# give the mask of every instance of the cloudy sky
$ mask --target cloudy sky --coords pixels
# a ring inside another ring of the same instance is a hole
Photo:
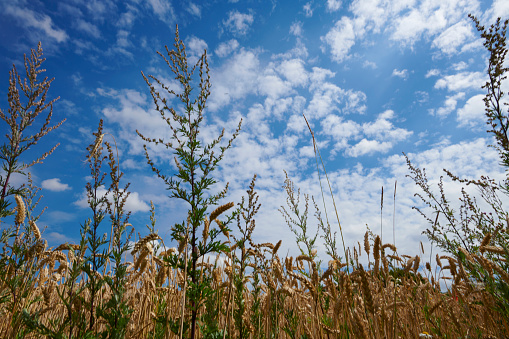
[[[297,246],[278,208],[285,204],[284,169],[302,193],[314,195],[324,213],[311,136],[303,117],[304,113],[314,131],[329,176],[347,247],[361,241],[367,226],[392,240],[393,225],[399,253],[417,255],[420,241],[429,255],[430,244],[421,233],[429,226],[411,206],[420,205],[414,195],[419,190],[409,178],[403,151],[417,167],[425,167],[430,181],[436,183],[445,167],[465,179],[487,174],[498,180],[504,176],[485,126],[483,99],[487,55],[468,14],[475,14],[485,25],[494,22],[496,16],[509,17],[509,2],[468,0],[338,0],[316,1],[277,0],[198,1],[132,0],[0,1],[0,108],[6,112],[9,71],[14,63],[23,74],[23,55],[42,42],[47,77],[55,77],[48,96],[60,98],[54,106],[53,123],[67,118],[62,127],[49,135],[23,158],[27,162],[56,143],[61,144],[51,157],[31,170],[36,184],[43,188],[41,206],[48,206],[39,223],[51,245],[78,241],[80,225],[91,215],[84,196],[89,168],[83,162],[100,119],[104,119],[107,142],[116,139],[125,182],[131,182],[131,222],[142,236],[147,234],[150,200],[156,205],[157,228],[167,245],[173,246],[169,236],[170,225],[185,218],[182,202],[170,200],[161,180],[153,175],[143,155],[143,142],[135,133],[136,128],[149,137],[168,137],[169,131],[155,109],[147,86],[139,71],[157,76],[173,89],[176,83],[166,64],[156,53],[173,43],[177,23],[191,63],[207,49],[212,85],[202,132],[203,139],[210,140],[224,128],[229,136],[243,118],[242,131],[216,174],[220,183],[231,183],[227,201],[239,202],[254,174],[258,174],[257,187],[262,205],[253,239],[259,242],[283,240],[282,251],[297,254]],[[172,154],[155,146],[150,152],[162,170],[170,175]],[[324,198],[333,231],[339,231],[329,193]],[[459,196],[460,186],[447,184],[447,192],[454,201]],[[379,214],[382,186],[385,194],[382,222]],[[317,224],[310,210],[309,227],[314,230]],[[319,253],[325,261],[324,246],[319,244]],[[397,192],[394,206],[394,188],[397,180]],[[105,221],[103,231],[110,231]]]

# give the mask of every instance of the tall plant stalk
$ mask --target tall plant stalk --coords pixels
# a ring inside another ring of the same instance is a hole
[[[216,205],[226,196],[228,185],[218,193],[207,195],[207,191],[217,182],[212,175],[227,150],[240,131],[240,122],[232,137],[225,146],[219,146],[224,134],[224,128],[217,138],[208,144],[203,144],[199,137],[199,133],[211,87],[206,49],[194,66],[189,67],[184,43],[180,39],[177,25],[175,37],[174,49],[170,50],[166,45],[166,56],[158,52],[169,67],[179,84],[182,91],[178,94],[152,75],[147,76],[142,72],[143,77],[149,87],[156,109],[171,131],[170,141],[148,137],[137,131],[138,135],[146,142],[162,145],[174,155],[176,171],[169,175],[164,173],[150,156],[146,144],[144,147],[147,161],[157,176],[163,180],[170,192],[170,198],[176,198],[185,201],[189,207],[185,221],[172,226],[171,238],[189,249],[188,254],[185,258],[174,256],[169,259],[170,265],[185,270],[187,274],[186,305],[191,314],[189,319],[191,332],[191,338],[195,338],[199,309],[205,299],[213,292],[207,284],[199,279],[201,271],[197,266],[199,258],[209,253],[227,251],[228,247],[216,239],[221,231],[214,229],[208,230],[208,241],[199,241],[199,228],[205,225],[206,210],[211,206]],[[216,218],[232,206],[233,202],[220,207],[210,214],[210,223],[215,222],[223,232],[231,217],[225,225]],[[181,106],[176,109],[168,107],[167,96],[178,98]],[[194,95],[192,85],[195,75],[195,71],[199,73],[198,95]],[[159,86],[164,94],[154,87]]]

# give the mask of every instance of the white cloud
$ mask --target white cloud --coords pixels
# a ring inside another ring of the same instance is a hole
[[[313,96],[306,110],[306,116],[310,119],[318,119],[322,118],[331,113],[339,111],[339,105],[344,97],[345,91],[341,88],[333,84],[329,83],[324,83],[318,88],[314,91]]]
[[[354,0],[351,4],[349,9],[355,16],[355,23],[356,33],[361,36],[370,31],[375,33],[379,33],[382,31],[390,31],[391,27],[383,27],[387,22],[392,23],[397,19],[400,13],[408,13],[415,4],[415,0],[399,0],[395,1],[377,0]]]
[[[132,45],[128,38],[129,36],[129,32],[124,30],[119,30],[117,33],[117,46],[124,48],[129,47]]]
[[[331,49],[332,59],[339,63],[346,59],[351,48],[355,43],[355,33],[353,24],[351,19],[347,17],[342,17],[328,33],[324,36],[320,38],[322,42],[328,45]]]
[[[406,69],[401,70],[395,69],[394,69],[392,73],[392,76],[396,76],[406,80],[408,77],[408,70]]]
[[[437,89],[441,89],[445,88],[449,91],[456,91],[468,89],[480,89],[485,81],[485,75],[480,72],[463,72],[452,75],[445,76],[437,81],[434,86]]]
[[[258,80],[258,93],[265,95],[272,98],[276,98],[281,97],[285,95],[291,94],[291,88],[290,83],[284,81],[276,75],[272,74],[265,74],[260,76],[257,80]]]
[[[466,62],[462,61],[453,64],[452,67],[455,71],[460,71],[465,69],[469,66],[468,65]]]
[[[293,23],[290,28],[290,33],[296,36],[302,36],[302,22],[298,21]]]
[[[53,231],[54,232],[44,232],[44,239],[48,241],[49,244],[59,244],[70,243],[74,243],[77,241],[76,240],[69,237],[62,233]]]
[[[88,0],[81,3],[88,9],[88,13],[95,21],[99,21],[103,22],[109,14],[110,15],[114,11],[116,11],[116,6],[113,1],[109,0]]]
[[[308,76],[307,72],[304,67],[304,62],[300,59],[293,59],[289,60],[286,60],[281,63],[277,69],[293,86],[305,86],[308,81]]]
[[[230,40],[222,43],[218,45],[218,46],[215,50],[216,55],[220,57],[225,57],[232,53],[234,51],[239,47],[239,44],[237,40],[233,39]]]
[[[458,53],[457,48],[460,47],[465,46],[465,42],[474,39],[475,37],[472,31],[471,25],[465,21],[461,21],[451,26],[444,31],[437,37],[433,40],[432,47],[435,47],[439,49],[444,53],[449,55]],[[459,51],[465,51],[462,47]]]
[[[125,29],[131,28],[136,18],[134,12],[135,10],[130,7],[129,6],[129,11],[125,12],[121,14],[117,24],[118,27],[127,28]]]
[[[258,58],[255,52],[243,49],[241,49],[229,59],[218,69],[211,70],[211,75],[214,80],[214,90],[211,94],[208,104],[210,110],[215,111],[221,107],[230,103],[231,100],[242,98],[247,94],[256,93],[258,86],[257,78],[260,73],[260,66]]]
[[[425,78],[430,78],[428,77],[436,76],[440,75],[440,71],[437,69],[433,69],[429,70],[425,76]]]
[[[458,100],[463,100],[465,96],[465,92],[460,92],[451,96],[447,96],[443,106],[435,110],[431,110],[431,113],[440,117],[444,117],[448,115],[453,111],[456,109],[457,104]]]
[[[24,26],[34,28],[44,32],[47,36],[55,40],[59,43],[65,42],[68,38],[67,34],[63,29],[56,28],[51,18],[47,15],[35,12],[27,8],[21,8],[10,5],[4,7],[4,13],[10,15],[14,17]]]
[[[116,123],[120,128],[119,136],[128,146],[128,154],[132,154],[136,155],[143,154],[143,141],[134,131],[139,130],[143,135],[155,138],[165,138],[167,135],[167,125],[162,121],[159,113],[153,109],[145,94],[132,90],[124,89],[119,92],[117,91],[98,89],[98,93],[102,96],[110,97],[117,100],[116,106],[111,104],[102,109],[102,113],[109,123]],[[160,148],[149,143],[149,149],[154,158],[168,160],[169,155]],[[179,88],[174,83],[158,78],[170,88],[178,92]]]
[[[459,122],[459,126],[468,126],[472,127],[479,126],[484,126],[486,117],[485,116],[485,104],[483,100],[485,96],[480,94],[472,97],[468,99],[465,105],[457,111],[457,121]]]
[[[304,13],[305,11],[305,16],[307,17],[311,17],[313,14],[313,9],[311,7],[311,2],[306,3],[303,7]]]
[[[54,179],[49,179],[42,181],[41,185],[43,189],[46,189],[50,191],[59,192],[69,190],[72,188],[67,184],[65,184],[60,182],[60,178],[52,178]]]
[[[487,13],[491,13],[491,17],[490,22],[495,22],[498,17],[505,18],[509,17],[509,3],[505,0],[494,0],[491,7],[487,12]]]
[[[110,46],[106,52],[106,54],[110,55],[115,54],[120,54],[131,59],[133,58],[133,55],[128,49],[132,47],[133,45],[129,39],[129,32],[125,30],[121,29],[117,31],[117,39],[115,44],[111,46]]]
[[[79,18],[76,22],[76,28],[86,33],[95,38],[99,38],[101,34],[100,33],[99,29],[94,25]]]
[[[338,11],[341,7],[342,3],[341,0],[327,0],[327,9],[329,12],[333,12]]]
[[[408,41],[413,42],[413,40],[417,40],[420,36],[427,28],[427,21],[424,15],[414,8],[408,15],[397,18],[395,22],[396,29],[391,38],[398,41]],[[443,27],[444,23],[443,19],[434,23],[438,26]]]
[[[361,126],[356,122],[352,120],[344,120],[344,118],[338,115],[334,114],[329,114],[320,122],[322,129],[322,133],[331,137],[335,140],[334,151],[338,151],[347,148],[349,140],[358,136],[359,136],[362,130]]]
[[[186,10],[193,15],[198,16],[196,17],[201,18],[201,8],[197,5],[191,2],[190,4],[189,2],[189,6]]]
[[[223,25],[231,32],[236,35],[246,35],[250,27],[254,21],[254,16],[251,14],[245,14],[235,10],[229,12],[227,20],[223,20]]]
[[[203,40],[194,36],[190,36],[192,37],[187,38],[185,43],[188,59],[188,64],[191,65],[195,65],[204,52],[204,50],[208,47],[207,43]]]
[[[376,140],[390,141],[392,146],[395,142],[404,140],[411,135],[413,132],[400,128],[396,128],[389,120],[395,118],[394,111],[390,110],[381,113],[374,122],[367,122],[362,125],[362,129],[366,136],[375,138]]]
[[[414,132],[401,128],[397,128],[389,120],[394,119],[396,114],[391,110],[387,110],[378,115],[375,121],[360,124],[352,120],[346,120],[338,115],[334,114],[330,114],[321,120],[322,133],[333,138],[335,142],[333,151],[333,155],[336,151],[345,150],[344,155],[352,157],[356,157],[379,152],[386,153],[398,142],[407,139]],[[356,143],[352,146],[349,141],[356,141]]]
[[[312,73],[309,75],[311,80],[312,84],[313,85],[309,87],[312,89],[321,84],[325,79],[334,77],[335,73],[328,69],[317,67],[316,66],[312,68]]]
[[[431,37],[444,32],[449,27],[456,24],[467,16],[468,13],[477,11],[479,4],[477,0],[466,0],[462,1],[448,0],[441,1],[429,0],[424,0],[414,7],[412,2],[412,8],[400,16],[394,19],[393,30],[391,37],[393,40],[412,45],[422,37]],[[460,38],[464,33],[459,25],[441,38],[445,41],[453,36]]]
[[[386,153],[391,147],[392,149],[392,144],[388,142],[380,142],[376,140],[368,140],[364,138],[358,143],[346,151],[346,155],[353,157],[357,157],[372,154],[377,152]]]
[[[312,99],[310,101],[308,106],[305,111],[307,118],[313,120],[322,118],[332,113],[342,111],[343,113],[347,113],[361,110],[363,109],[361,104],[365,99],[364,93],[358,93],[351,91],[347,91],[331,83],[326,82],[315,86],[318,86],[314,90]]]
[[[175,19],[175,13],[170,1],[162,0],[147,0],[148,3],[151,8],[161,21],[168,23],[172,23]]]
[[[140,199],[138,192],[131,192],[128,198],[124,207],[125,211],[131,211],[132,213],[141,212],[146,212],[150,210],[150,206],[144,201]],[[86,191],[83,191],[79,199],[73,203],[80,208],[87,208],[89,207],[87,194]],[[97,190],[98,197],[102,197],[106,196],[109,201],[112,202],[111,192],[107,195],[107,190],[101,185]]]
[[[374,62],[370,62],[372,61],[365,60],[363,63],[363,67],[366,68],[376,69],[377,68],[377,64]]]

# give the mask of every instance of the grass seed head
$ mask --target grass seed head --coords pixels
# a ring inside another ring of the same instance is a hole
[[[40,240],[41,238],[41,234],[39,229],[35,223],[36,222],[32,220],[31,219],[30,224],[32,231],[33,232],[36,239],[36,240]]]
[[[17,205],[17,214],[15,220],[16,224],[20,225],[23,224],[26,214],[26,208],[22,198],[20,195],[16,195],[15,198]]]
[[[369,257],[370,251],[369,234],[367,230],[364,236],[364,247],[365,251]]]
[[[214,220],[218,217],[223,213],[229,209],[234,206],[234,204],[233,202],[229,202],[229,203],[222,205],[215,209],[210,215],[210,220]]]

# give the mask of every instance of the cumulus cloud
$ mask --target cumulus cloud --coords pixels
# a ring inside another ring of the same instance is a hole
[[[292,88],[289,82],[284,81],[278,76],[274,74],[265,74],[261,75],[258,79],[258,93],[272,98],[278,98],[286,95],[291,93]]]
[[[326,44],[331,50],[332,58],[335,61],[339,63],[346,59],[351,48],[355,43],[355,33],[353,24],[351,19],[347,17],[342,17],[328,33],[324,36],[320,38],[322,42]]]
[[[150,210],[150,206],[140,198],[138,192],[131,192],[128,198],[124,207],[126,211],[131,211],[132,213],[141,212],[146,212]],[[89,207],[87,194],[86,191],[83,191],[79,199],[73,203],[80,208],[87,208]],[[97,190],[98,197],[105,197],[111,202],[113,202],[112,198],[111,193],[112,192],[108,193],[104,186],[100,186]]]
[[[304,62],[300,59],[293,59],[289,60],[285,60],[279,65],[278,70],[293,86],[305,86],[308,81],[308,76],[307,72],[304,67]]]
[[[443,106],[437,109],[431,109],[430,113],[439,117],[444,117],[448,115],[453,111],[455,110],[458,102],[458,100],[463,100],[465,96],[465,92],[460,92],[456,94],[451,96],[447,96]]]
[[[51,178],[53,179],[49,179],[42,181],[41,185],[43,189],[46,189],[50,191],[59,192],[60,192],[72,189],[71,188],[68,184],[61,183],[60,178]]]
[[[485,82],[485,75],[480,72],[462,72],[452,75],[445,76],[437,81],[434,86],[437,89],[446,89],[449,91],[456,91],[468,89],[479,89]]]
[[[187,38],[185,43],[189,65],[195,65],[204,52],[204,50],[208,47],[207,43],[203,40],[195,36],[190,36],[192,37]]]
[[[451,1],[442,1],[438,2],[429,0],[425,0],[409,10],[402,15],[395,17],[391,39],[406,44],[412,45],[417,41],[424,36],[431,37],[442,33],[462,20],[468,13],[477,11],[479,5],[477,1],[473,0],[467,0],[463,2]],[[454,36],[458,38],[464,38],[468,35],[462,23],[452,29],[437,40],[437,47],[444,46],[445,41],[449,40]]]
[[[240,13],[239,11],[235,10],[229,12],[227,20],[223,20],[223,24],[225,28],[235,35],[246,35],[250,27],[254,21],[254,16],[251,14]]]
[[[248,94],[255,93],[258,87],[258,83],[257,79],[260,72],[260,63],[257,54],[253,51],[242,49],[229,58],[220,68],[211,70],[214,81],[214,86],[215,90],[212,92],[208,102],[210,110],[215,111],[221,107],[228,104],[232,100],[241,98]]]
[[[397,142],[407,139],[414,132],[401,128],[397,128],[390,120],[395,118],[395,113],[391,110],[387,110],[378,115],[377,119],[373,121],[360,124],[352,120],[346,120],[337,114],[329,114],[321,121],[322,133],[331,137],[334,141],[333,154],[338,151],[345,150],[344,155],[352,157],[356,157],[379,152],[384,153],[388,152]],[[350,144],[353,140],[354,144]]]
[[[452,67],[455,71],[460,71],[465,69],[469,66],[468,65],[466,62],[462,61],[453,64]]]
[[[388,110],[381,113],[374,122],[367,122],[362,125],[362,129],[366,136],[373,137],[379,140],[388,140],[393,143],[399,141],[404,140],[412,134],[413,132],[400,128],[396,128],[389,120],[395,118],[395,114],[393,110]]]
[[[364,138],[354,146],[350,148],[346,151],[346,155],[353,157],[358,157],[360,156],[372,154],[376,152],[386,153],[392,146],[390,142],[382,142],[375,140],[368,140]]]
[[[408,70],[406,69],[401,70],[395,69],[394,69],[392,73],[392,77],[393,76],[399,77],[406,80],[408,77]]]
[[[328,114],[326,118],[321,121],[322,133],[329,136],[333,138],[335,142],[334,147],[334,151],[342,150],[348,147],[349,140],[355,138],[361,134],[362,129],[361,125],[356,122],[352,120],[346,120],[342,117],[336,114]]]
[[[459,126],[468,126],[473,127],[480,126],[484,126],[485,120],[485,104],[483,100],[485,95],[476,95],[467,100],[466,104],[462,108],[458,109],[457,114],[457,121],[459,122]]]
[[[102,109],[102,113],[108,122],[117,124],[120,128],[119,137],[124,141],[125,145],[129,145],[127,154],[132,155],[138,155],[143,154],[143,140],[136,135],[136,130],[145,135],[155,138],[165,138],[167,135],[166,125],[162,121],[159,113],[155,111],[148,100],[146,95],[137,91],[128,89],[124,89],[120,91],[115,91],[106,89],[98,89],[97,92],[102,96],[109,97],[116,100]],[[160,148],[150,144],[148,146],[151,153],[155,159],[169,159],[169,155]],[[171,89],[178,93],[180,89],[174,82],[165,80],[159,77],[161,81]],[[171,103],[171,99],[167,102]]]
[[[437,69],[432,69],[430,70],[426,73],[425,78],[430,78],[428,77],[436,76],[440,75],[440,71]]]
[[[216,55],[223,58],[229,55],[239,47],[239,44],[237,40],[233,39],[230,40],[222,43],[218,45],[218,46],[215,50]]]
[[[509,4],[507,1],[503,0],[494,0],[491,7],[487,12],[487,13],[491,14],[491,22],[495,22],[498,17],[505,18],[509,17]]]
[[[340,9],[342,4],[341,0],[327,0],[326,7],[327,5],[327,10],[330,12],[334,12],[339,10]]]
[[[376,69],[377,68],[377,64],[374,62],[370,62],[372,61],[365,60],[363,63],[363,67],[366,68]]]
[[[328,114],[339,110],[338,104],[341,102],[340,99],[343,96],[344,92],[342,89],[334,85],[315,91],[311,100],[308,106],[306,115],[310,118],[318,119],[327,115]]]
[[[464,47],[459,49],[464,52],[466,43],[464,42],[474,39],[475,37],[472,31],[472,27],[467,21],[461,21],[451,26],[444,31],[437,37],[433,41],[432,46],[438,48],[444,53],[449,55],[457,53],[459,47]]]

